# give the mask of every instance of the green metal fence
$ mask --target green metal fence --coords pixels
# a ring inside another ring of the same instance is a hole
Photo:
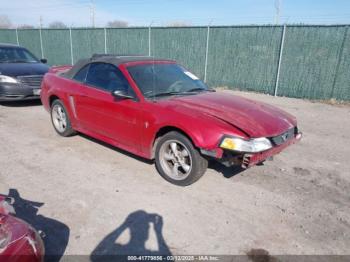
[[[333,82],[336,76],[336,68],[337,62],[340,58],[341,47],[345,31],[345,27],[299,27],[287,27],[285,34],[285,41],[282,59],[280,80],[279,83],[279,94],[286,96],[325,99],[331,98],[332,88]]]
[[[208,74],[207,78],[210,85],[216,85],[232,87],[236,87],[243,90],[252,90],[272,94],[275,84],[279,53],[281,35],[282,31],[282,27],[247,27],[217,28],[210,28],[210,33],[208,59]]]
[[[286,26],[255,26],[197,27],[107,28],[61,29],[0,29],[0,42],[18,44],[29,49],[37,56],[47,58],[50,65],[58,65],[75,63],[78,59],[90,56],[94,53],[105,53],[146,55],[177,60],[207,82],[211,86],[223,86],[236,89],[254,91],[284,96],[315,99],[326,99],[335,98],[341,100],[350,100],[350,35],[347,25],[329,26],[303,26],[290,25]]]
[[[148,40],[149,34],[147,28],[123,28],[119,29],[106,29],[106,53],[120,54],[124,54],[143,55],[148,54],[149,44],[149,38]]]
[[[1,29],[0,32],[0,43],[6,43],[17,44],[17,38],[16,40],[17,30],[7,29]]]
[[[69,30],[59,29],[56,30],[44,29],[41,34],[42,34],[42,40],[44,57],[48,60],[50,64],[71,64],[70,43],[70,34]]]
[[[206,47],[206,36],[207,30],[204,28],[151,28],[151,55],[157,57],[173,59],[178,61],[194,73],[198,75],[198,77],[204,78]]]

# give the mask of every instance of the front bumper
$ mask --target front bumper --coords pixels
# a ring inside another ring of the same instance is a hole
[[[289,139],[283,143],[275,146],[268,150],[258,153],[245,153],[227,150],[221,148],[217,148],[213,150],[200,149],[201,153],[206,156],[210,158],[214,158],[215,159],[224,165],[228,167],[233,166],[240,166],[243,168],[247,168],[255,165],[262,162],[271,157],[279,153],[289,146],[299,141],[302,137],[302,133],[296,132],[293,137]]]
[[[302,137],[302,133],[297,133],[293,138],[278,146],[276,146],[268,150],[258,153],[253,154],[249,154],[247,153],[243,155],[242,164],[241,163],[242,168],[247,168],[255,165],[262,162],[271,157],[279,153],[287,147],[299,141]]]
[[[40,90],[41,90],[40,86],[36,87],[33,87],[18,83],[0,83],[0,101],[12,101],[25,100],[40,99]]]

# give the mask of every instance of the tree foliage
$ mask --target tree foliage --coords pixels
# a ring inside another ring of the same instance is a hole
[[[4,29],[6,28],[10,28],[12,27],[12,23],[8,16],[6,15],[0,15],[0,28]]]
[[[54,29],[62,29],[67,28],[67,25],[60,21],[54,21],[49,24],[49,28]]]
[[[117,28],[124,27],[122,28],[127,27],[128,27],[129,23],[126,21],[118,20],[115,20],[108,22],[106,26],[110,28]]]
[[[27,24],[24,24],[20,25],[16,28],[21,29],[34,29],[36,28],[32,25]]]
[[[184,21],[171,21],[173,22],[169,22],[167,25],[167,26],[172,27],[182,27],[191,26],[191,23]]]

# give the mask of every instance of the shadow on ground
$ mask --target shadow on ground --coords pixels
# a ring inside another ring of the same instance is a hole
[[[123,260],[125,255],[150,255],[154,256],[163,255],[171,255],[171,253],[162,234],[163,222],[162,215],[148,213],[142,210],[138,210],[130,214],[121,225],[109,234],[100,242],[91,254],[90,258],[93,262],[100,261],[110,261]],[[150,228],[153,228],[157,242],[158,250],[149,250],[146,246],[146,242],[149,238],[150,232]],[[123,241],[121,237],[127,230],[129,234],[128,239]],[[125,242],[125,244],[120,244],[120,242]],[[150,227],[152,223],[153,227]]]
[[[41,106],[42,104],[39,98],[34,100],[30,100],[16,101],[4,101],[0,102],[1,107],[2,106],[11,107],[20,107],[37,106]]]
[[[250,261],[255,262],[278,262],[278,259],[270,255],[268,251],[264,249],[252,249],[245,253]]]
[[[217,161],[213,160],[210,160],[209,163],[208,168],[214,170],[219,173],[220,173],[226,178],[230,178],[234,176],[239,174],[245,170],[239,166],[235,166],[227,167]],[[80,136],[86,139],[105,147],[115,151],[129,157],[131,157],[146,164],[150,165],[154,164],[154,160],[149,160],[133,154],[129,152],[111,145],[104,142],[96,139],[84,134],[80,133],[79,134]]]
[[[37,213],[40,207],[44,205],[44,203],[31,201],[21,198],[19,192],[15,189],[10,189],[9,192],[8,197],[11,197],[14,201],[13,205],[16,213],[16,217],[20,218],[28,223],[39,232],[42,232],[42,237],[45,247],[45,261],[55,262],[60,260],[64,253],[68,243],[70,231],[68,226],[58,221],[44,216]]]
[[[100,145],[115,151],[129,157],[131,157],[137,160],[147,164],[151,165],[155,162],[152,160],[150,160],[136,155],[124,150],[109,144],[91,137],[82,133],[79,133],[80,136],[84,138]]]
[[[220,173],[226,178],[230,178],[239,174],[246,170],[239,166],[235,166],[227,167],[220,163],[214,160],[211,161],[209,161],[209,163],[208,168],[214,170],[219,173]]]

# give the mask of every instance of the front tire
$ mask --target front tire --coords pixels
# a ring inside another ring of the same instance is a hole
[[[52,103],[51,108],[51,120],[55,130],[58,134],[64,137],[67,137],[72,135],[76,133],[74,129],[72,128],[70,120],[67,112],[61,100],[57,99]]]
[[[176,131],[172,131],[160,138],[156,145],[155,156],[156,167],[161,176],[168,181],[173,184],[181,186],[186,186],[192,184],[201,178],[204,174],[208,166],[208,162],[193,145],[191,141],[187,137]]]

